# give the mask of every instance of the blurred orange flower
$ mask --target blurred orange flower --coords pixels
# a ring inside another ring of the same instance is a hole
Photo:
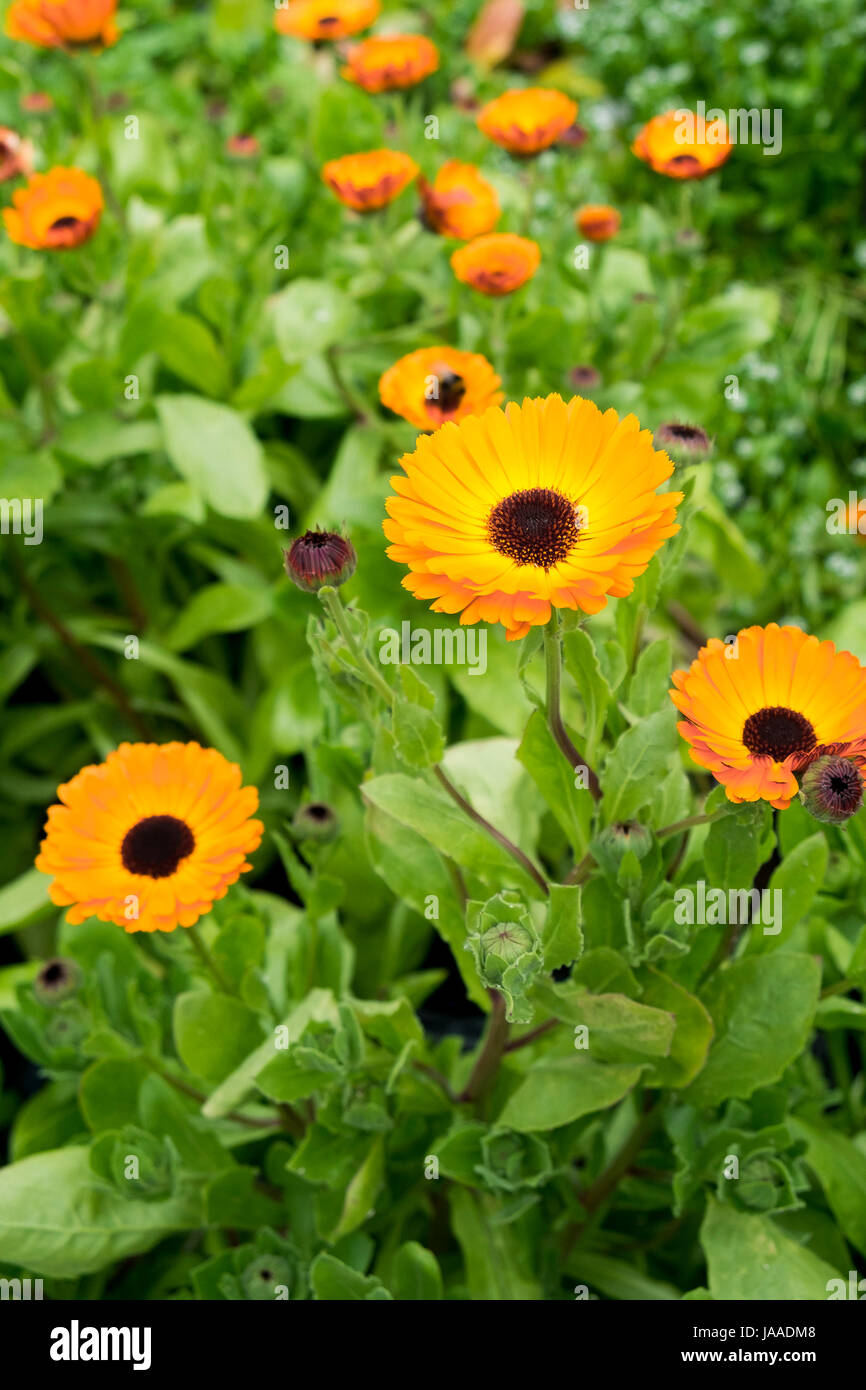
[[[114,20],[118,0],[13,0],[6,14],[5,29],[9,37],[47,48],[92,45],[103,47],[111,45],[117,41],[118,33]]]
[[[500,215],[500,207],[495,190],[483,177],[475,165],[451,159],[440,168],[432,184],[421,178],[419,184],[422,200],[421,217],[426,226],[441,235],[464,240],[492,231]]]
[[[379,383],[380,399],[384,405],[422,430],[432,430],[448,420],[458,421],[502,402],[501,380],[488,360],[483,356],[444,346],[435,346],[418,350],[399,359],[382,376]]]
[[[451,264],[458,279],[484,294],[496,297],[508,294],[519,288],[533,276],[540,263],[540,249],[535,241],[512,234],[494,234],[476,238],[454,252],[451,258]]]
[[[483,133],[513,154],[526,156],[533,155],[553,144],[575,121],[578,110],[577,104],[558,90],[544,88],[527,88],[508,91],[483,107],[477,119],[477,124]]]
[[[2,210],[8,236],[13,242],[34,249],[60,250],[76,247],[89,239],[97,230],[104,205],[101,187],[96,180],[79,169],[56,167],[43,174],[33,174],[26,186],[13,194],[13,207]]]
[[[328,162],[322,170],[322,178],[345,205],[359,212],[366,212],[380,209],[395,199],[418,175],[418,165],[407,154],[387,149],[379,149],[344,156]]]
[[[677,179],[690,179],[703,178],[726,161],[733,148],[723,121],[704,123],[692,111],[672,110],[653,118],[645,124],[632,145],[632,152],[656,172]]]
[[[261,153],[260,141],[253,135],[236,134],[229,137],[226,142],[226,151],[231,157],[244,159],[253,158]]]
[[[439,51],[427,37],[412,35],[403,36],[389,35],[365,39],[349,51],[347,65],[341,70],[343,77],[372,93],[378,93],[414,86],[439,68]]]
[[[311,40],[339,39],[355,35],[371,25],[378,18],[380,11],[380,0],[290,0],[287,6],[276,10],[274,20],[275,26],[280,33],[297,38]]]
[[[8,181],[20,175],[29,176],[32,172],[33,147],[30,142],[25,140],[16,132],[9,128],[0,126],[0,183]]]
[[[608,205],[584,205],[575,215],[575,224],[582,235],[592,242],[602,242],[610,239],[616,235],[621,225],[621,215],[616,209]]]

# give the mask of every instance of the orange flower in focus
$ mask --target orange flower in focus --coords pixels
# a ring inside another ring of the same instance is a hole
[[[256,787],[242,787],[241,769],[215,750],[176,742],[162,745],[123,743],[100,764],[87,766],[58,790],[59,803],[49,808],[36,868],[53,877],[48,894],[56,905],[70,908],[66,919],[74,925],[92,917],[124,927],[127,932],[173,931],[177,926],[192,927],[251,865],[245,857],[259,846],[264,826],[252,817],[259,804]]]
[[[46,48],[88,46],[106,47],[117,42],[118,31],[114,21],[118,0],[13,0],[6,14],[5,27],[7,36]]]
[[[513,154],[526,156],[533,155],[553,144],[575,121],[578,109],[577,104],[558,90],[544,88],[529,88],[510,90],[484,106],[477,119],[478,126],[486,136]]]
[[[322,178],[345,205],[359,212],[366,212],[381,209],[395,199],[419,174],[418,165],[405,153],[384,149],[380,149],[340,157],[327,163],[322,169]]]
[[[26,186],[13,194],[13,207],[4,209],[3,217],[10,240],[33,249],[61,250],[76,247],[88,240],[97,230],[104,205],[101,187],[97,181],[79,169],[56,167],[46,173],[33,175]]]
[[[380,0],[289,0],[288,8],[277,9],[274,19],[276,29],[284,35],[314,41],[350,37],[370,26],[378,17],[380,12]]]
[[[458,279],[484,294],[496,297],[511,293],[519,288],[533,276],[540,263],[540,249],[534,241],[512,234],[494,234],[477,238],[455,251],[451,257],[451,264]]]
[[[0,184],[20,175],[29,176],[32,172],[33,146],[16,132],[8,128],[0,126]]]
[[[391,410],[422,430],[433,430],[448,420],[457,421],[471,415],[481,414],[487,407],[499,405],[503,399],[501,380],[490,363],[483,355],[464,352],[444,345],[414,351],[395,362],[382,376],[379,383],[380,400]]]
[[[691,112],[677,109],[654,117],[642,128],[632,146],[632,152],[656,172],[676,179],[691,179],[702,178],[712,172],[727,160],[733,147],[728,138],[724,121],[704,122]]]
[[[388,35],[366,39],[351,49],[347,58],[348,65],[341,70],[343,77],[373,94],[412,87],[437,70],[439,66],[439,51],[427,37],[413,35],[403,36]]]
[[[575,222],[580,233],[589,240],[595,242],[603,242],[614,237],[619,230],[621,223],[621,215],[616,209],[608,205],[586,205],[575,214]]]
[[[476,166],[451,159],[440,168],[432,184],[423,179],[418,181],[422,200],[421,216],[425,226],[441,235],[466,240],[492,231],[500,215],[500,207],[495,190],[482,176]]]

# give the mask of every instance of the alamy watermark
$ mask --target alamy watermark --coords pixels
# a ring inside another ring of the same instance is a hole
[[[726,112],[719,108],[707,108],[704,100],[698,100],[696,112],[679,107],[675,113],[678,123],[673,135],[678,144],[755,144],[763,145],[763,155],[779,155],[782,147],[782,109],[735,108]]]
[[[24,545],[40,545],[43,538],[43,499],[18,498],[12,499],[0,498],[0,534],[5,535],[11,534],[24,536]]]
[[[402,621],[400,632],[393,628],[383,628],[379,634],[379,659],[382,664],[427,665],[467,665],[471,676],[483,675],[487,668],[487,629],[478,627],[438,628],[432,631],[426,628],[413,629],[410,622]]]
[[[764,935],[778,935],[782,929],[782,889],[735,889],[707,888],[705,880],[699,880],[694,888],[679,888],[674,895],[674,921],[680,925],[762,925]]]

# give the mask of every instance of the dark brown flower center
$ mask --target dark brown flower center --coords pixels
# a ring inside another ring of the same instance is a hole
[[[805,716],[796,711],[783,707],[766,707],[749,716],[745,721],[742,732],[742,740],[749,752],[756,756],[767,756],[781,763],[792,754],[808,752],[816,745],[817,741],[813,726]]]
[[[836,814],[853,814],[859,807],[862,801],[863,787],[861,775],[853,762],[843,759],[836,759],[819,775],[819,786],[829,808]]]
[[[466,386],[463,377],[446,368],[441,370],[437,373],[438,383],[438,398],[430,403],[437,406],[442,414],[453,414],[458,408],[466,393]]]
[[[180,863],[192,853],[195,847],[195,837],[186,822],[171,815],[156,815],[143,818],[127,832],[121,846],[121,860],[128,872],[157,879],[168,877],[175,873]]]
[[[63,216],[52,223],[50,229],[52,231],[66,230],[77,227],[80,223],[80,219],[74,216]]]
[[[566,558],[578,538],[580,527],[575,507],[569,499],[552,488],[533,488],[516,492],[503,499],[493,509],[487,521],[487,533],[491,544],[497,552],[510,558],[520,565],[531,565],[548,570]]]

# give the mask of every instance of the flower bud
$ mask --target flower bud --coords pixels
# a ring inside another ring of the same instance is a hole
[[[517,894],[501,892],[483,904],[476,904],[474,918],[464,948],[472,952],[481,981],[488,988],[495,988],[501,992],[506,1002],[506,1019],[511,1022],[529,1022],[532,1017],[532,1007],[525,993],[544,964],[540,938],[527,907]]]
[[[637,822],[617,822],[604,829],[599,836],[599,844],[605,846],[619,863],[627,852],[632,851],[639,861],[646,856],[652,846],[652,835],[647,827]]]
[[[292,1281],[292,1271],[288,1260],[278,1255],[264,1254],[253,1260],[244,1270],[240,1277],[243,1288],[247,1298],[253,1301],[266,1301],[274,1299],[279,1288],[288,1288]]]
[[[338,587],[345,583],[354,572],[357,561],[356,553],[350,541],[339,534],[316,530],[309,531],[294,541],[289,551],[285,552],[285,568],[289,576],[297,586],[306,592],[314,593],[326,586]]]
[[[593,366],[589,364],[580,364],[572,367],[568,374],[568,381],[578,394],[588,393],[598,389],[602,383],[602,377],[599,371]]]
[[[73,960],[62,958],[53,958],[44,963],[35,978],[33,986],[36,997],[42,1005],[54,1006],[75,993],[79,986],[81,978],[81,973],[78,966]]]
[[[698,463],[707,458],[712,451],[712,444],[706,432],[699,427],[672,421],[664,423],[657,428],[654,435],[655,447],[666,451],[674,462],[683,465]]]
[[[824,755],[812,762],[802,776],[799,794],[804,807],[818,821],[831,824],[842,824],[859,810],[863,802],[863,782],[860,770],[853,760],[840,756]]]
[[[333,809],[325,803],[313,802],[299,807],[292,822],[292,833],[297,840],[313,840],[323,843],[333,840],[339,832],[339,820]]]

